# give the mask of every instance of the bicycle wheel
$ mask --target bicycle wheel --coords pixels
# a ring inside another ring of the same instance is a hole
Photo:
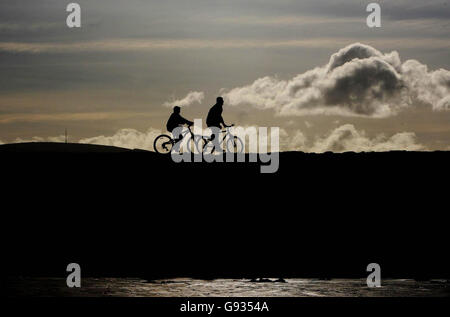
[[[199,143],[199,147],[201,147],[202,151],[202,153],[209,154],[211,154],[212,151],[214,146],[212,142],[211,141],[209,142],[203,141]]]
[[[202,153],[204,145],[204,140],[201,136],[197,135],[196,135],[192,138],[191,136],[187,142],[188,151],[191,153],[198,154]]]
[[[194,136],[194,138],[190,137],[189,136],[185,142],[183,140],[182,143],[180,145],[180,152],[191,153],[198,153],[197,147],[197,143],[198,141],[197,136]]]
[[[206,139],[205,139],[202,137],[200,135],[198,139],[196,139],[196,147],[198,151],[199,154],[204,153],[207,143]]]
[[[154,151],[160,154],[170,154],[172,150],[174,143],[173,139],[170,136],[166,135],[160,135],[155,139],[154,144]]]
[[[234,136],[234,137],[227,140],[227,151],[231,153],[243,153],[244,149],[244,145],[242,140],[238,137]]]
[[[215,148],[215,144],[214,141],[213,141],[202,139],[199,144],[199,148],[203,150],[201,151],[205,154],[209,154],[220,153],[226,150],[225,147],[225,142],[220,142],[219,144],[219,148]]]

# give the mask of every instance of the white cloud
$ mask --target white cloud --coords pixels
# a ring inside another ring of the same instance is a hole
[[[346,152],[350,151],[359,152],[403,150],[410,151],[426,150],[425,147],[417,142],[415,133],[405,132],[395,134],[391,136],[386,136],[380,133],[371,139],[364,131],[357,130],[352,124],[345,124],[329,132],[327,135],[310,140],[304,135],[302,131],[298,130],[291,134],[281,127],[279,131],[280,140],[279,145],[281,151],[294,151],[315,152],[320,153],[328,151],[335,152]],[[108,136],[103,135],[79,140],[79,143],[88,144],[106,145],[132,149],[140,149],[153,151],[153,143],[156,137],[163,132],[159,130],[150,128],[144,133],[134,129],[121,129],[112,135]],[[270,149],[270,129],[268,129],[268,135],[262,136],[258,136],[258,127],[248,126],[241,129],[234,129],[234,133],[239,136],[246,142],[245,146],[247,152],[249,149],[249,142],[251,138],[259,139],[263,147]],[[30,142],[64,142],[64,136],[62,136],[44,138],[40,137],[34,137],[30,139],[16,139],[13,143]],[[203,134],[208,135],[210,129],[204,129]]]
[[[89,138],[80,139],[77,143],[113,146],[132,149],[136,149],[153,150],[153,143],[156,137],[163,132],[159,130],[150,128],[144,133],[134,129],[121,129],[112,135],[106,136],[102,135]],[[41,142],[65,142],[65,135],[55,137],[49,137],[45,138],[36,136],[28,139],[17,138],[12,143]],[[70,138],[68,142],[71,142]]]
[[[281,80],[275,77],[263,77],[246,86],[235,88],[225,92],[226,102],[231,105],[250,105],[258,109],[274,109],[278,115],[310,115],[323,114],[347,116],[384,117],[395,115],[402,108],[408,107],[418,102],[422,102],[432,106],[434,110],[450,109],[450,71],[442,69],[430,73],[426,66],[414,60],[409,60],[402,64],[396,51],[384,54],[372,47],[355,42],[332,55],[328,64],[322,67],[318,67],[296,76],[290,80]]]
[[[298,150],[306,152],[310,152],[321,153],[329,151],[334,152],[378,152],[399,150],[412,151],[416,151],[425,150],[425,147],[417,142],[415,133],[409,132],[404,132],[395,134],[391,136],[387,136],[383,134],[379,134],[372,138],[366,135],[365,131],[357,130],[353,124],[345,124],[331,131],[323,137],[316,138],[310,145],[303,134],[298,130],[293,137],[288,136],[284,143],[289,145],[289,150]]]
[[[244,142],[245,152],[249,152],[254,153],[259,151],[263,152],[272,150],[275,145],[272,146],[272,140],[271,136],[274,131],[269,127],[267,128],[261,127],[266,130],[262,134],[259,126],[245,126],[243,127],[235,127],[231,130],[234,135],[238,137]],[[288,151],[304,147],[306,143],[306,138],[301,131],[298,131],[291,137],[284,128],[279,128],[279,140],[278,149],[281,151]],[[210,130],[205,128],[204,135],[210,135]]]
[[[150,128],[145,132],[141,132],[137,130],[133,129],[122,129],[117,131],[114,135],[110,136],[98,136],[79,140],[79,143],[89,144],[106,145],[127,148],[132,149],[136,149],[153,150],[153,143],[156,137],[161,134],[161,130]]]
[[[189,106],[195,103],[197,103],[201,104],[205,96],[203,92],[193,91],[191,91],[182,99],[169,102],[165,102],[163,105],[167,107],[172,107],[177,106],[184,107]]]
[[[297,130],[292,133],[288,133],[285,129],[279,128],[279,147],[281,151],[298,151],[320,153],[329,151],[334,152],[377,152],[401,150],[410,151],[415,151],[426,150],[425,147],[417,142],[415,133],[409,132],[403,132],[388,136],[382,134],[378,134],[371,138],[362,130],[357,130],[353,124],[345,124],[332,130],[324,136],[310,139],[301,131]],[[249,149],[249,143],[252,138],[259,141],[263,148],[270,148],[270,129],[267,130],[267,135],[258,135],[258,127],[252,126],[233,128],[233,133],[238,136],[243,140],[245,139],[245,147],[247,152]]]
[[[306,149],[307,141],[307,139],[305,135],[300,131],[296,131],[293,137],[288,138],[287,142],[283,142],[282,145],[285,145],[281,148],[283,149],[283,148],[287,151],[293,151],[301,149]]]
[[[63,135],[59,135],[61,136],[49,137],[45,137],[47,138],[36,136],[32,137],[28,139],[26,137],[25,139],[21,138],[17,138],[11,143],[20,143],[39,142],[64,142],[65,140],[65,136]]]
[[[401,67],[401,72],[406,83],[408,84],[412,97],[416,98],[426,104],[430,104],[433,106],[433,110],[439,111],[444,110],[450,110],[450,71],[444,69],[440,69],[435,71],[429,72],[427,66],[422,64],[415,60],[407,60]]]

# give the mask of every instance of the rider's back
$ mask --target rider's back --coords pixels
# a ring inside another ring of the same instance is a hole
[[[176,113],[172,113],[168,120],[166,125],[167,131],[171,132],[181,124],[185,123],[186,119],[182,118],[180,114]]]
[[[216,104],[209,110],[206,121],[206,123],[208,127],[220,127],[220,125],[222,121],[222,115],[223,109],[220,105]]]

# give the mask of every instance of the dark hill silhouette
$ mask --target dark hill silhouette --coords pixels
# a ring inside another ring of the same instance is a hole
[[[141,276],[152,278],[170,276],[233,277],[364,277],[367,264],[374,262],[381,264],[383,276],[412,277],[449,277],[450,263],[446,255],[448,236],[448,187],[444,184],[449,177],[450,152],[410,152],[322,154],[308,154],[297,152],[280,153],[280,168],[276,174],[259,174],[260,163],[175,163],[167,156],[160,156],[152,152],[87,145],[43,144],[40,152],[38,143],[0,146],[0,159],[2,163],[2,189],[3,257],[9,275],[65,275],[66,264],[73,262],[80,263],[84,276]]]

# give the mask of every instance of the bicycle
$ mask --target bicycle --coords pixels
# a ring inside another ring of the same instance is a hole
[[[242,140],[238,137],[232,134],[230,130],[231,127],[234,127],[234,123],[230,126],[225,128],[225,130],[222,130],[221,133],[224,133],[224,137],[222,139],[219,143],[220,148],[231,153],[242,153],[244,149],[244,145]],[[202,136],[197,142],[201,142],[199,146],[197,143],[197,148],[202,149],[202,153],[206,153],[211,147],[211,155],[216,149],[211,137]]]
[[[174,139],[170,136],[166,134],[160,134],[155,140],[153,146],[156,153],[163,154],[169,154],[172,152],[173,148],[176,143]],[[186,143],[188,151],[192,153],[194,149],[194,145],[198,150],[198,145],[202,137],[194,134],[191,129],[190,125],[186,130],[181,133],[181,138],[177,141],[180,142],[189,134],[190,134],[189,138]]]

